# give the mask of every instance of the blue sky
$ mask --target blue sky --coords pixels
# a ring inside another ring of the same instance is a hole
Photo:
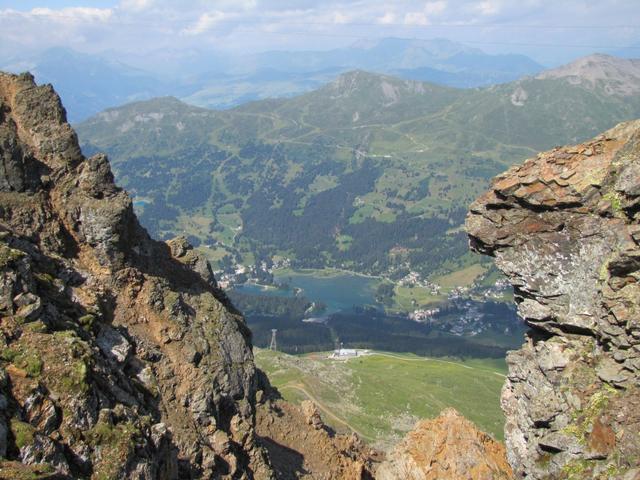
[[[444,37],[471,45],[492,53],[514,52],[527,54],[546,64],[555,64],[596,51],[609,52],[628,45],[640,46],[640,0],[611,0],[591,1],[569,0],[393,0],[192,0],[188,2],[167,0],[53,1],[0,1],[0,56],[25,55],[53,46],[64,46],[91,53],[111,51],[142,55],[146,52],[161,49],[176,51],[195,49],[221,50],[242,53],[270,49],[326,49],[348,45],[357,41],[387,37],[424,38]]]
[[[102,8],[113,7],[117,5],[116,1],[68,1],[61,0],[33,1],[29,0],[15,1],[0,0],[0,8],[11,8],[25,11],[39,7],[46,7],[56,9],[68,7],[88,6]]]

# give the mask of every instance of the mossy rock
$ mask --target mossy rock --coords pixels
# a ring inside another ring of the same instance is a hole
[[[25,480],[53,480],[60,477],[52,466],[47,464],[26,465],[16,461],[12,461],[0,460],[0,479]]]
[[[34,440],[35,428],[29,424],[21,421],[13,417],[10,422],[10,429],[14,439],[15,444],[18,449],[22,449],[24,447],[33,444]]]
[[[37,352],[23,345],[15,345],[9,348],[5,348],[0,351],[0,359],[12,364],[18,368],[25,371],[30,378],[39,378],[42,372],[44,365],[44,363]]]
[[[567,480],[582,480],[588,476],[593,469],[595,465],[596,461],[585,460],[581,459],[570,462],[563,466],[561,473],[561,478]]]
[[[594,460],[578,459],[568,463],[562,468],[561,472],[560,479],[565,480],[582,480],[586,478],[596,478],[604,480],[606,479],[621,478],[629,469],[625,467],[621,467],[615,464],[605,460]]]
[[[72,395],[80,393],[87,393],[90,387],[88,382],[90,369],[86,363],[82,360],[78,360],[68,367],[65,370],[66,375],[60,379],[58,385],[63,392]]]
[[[96,319],[96,317],[92,314],[87,314],[78,318],[78,322],[82,328],[84,330],[88,333],[92,332],[95,325]]]
[[[105,422],[99,422],[90,430],[86,432],[85,437],[87,443],[95,449],[99,451],[100,460],[94,465],[94,470],[92,478],[98,480],[115,480],[121,478],[121,470],[135,450],[135,439],[140,433],[139,429],[132,423],[128,422],[120,423],[115,425]]]
[[[165,309],[170,310],[172,309],[174,305],[178,302],[180,298],[180,294],[171,290],[166,290],[168,291],[163,292],[163,304],[165,308]]]
[[[61,331],[54,334],[55,339],[61,341],[65,348],[63,354],[66,358],[64,363],[58,362],[55,367],[56,370],[50,378],[51,382],[51,388],[63,394],[74,396],[80,394],[86,394],[90,389],[89,383],[93,361],[91,351],[87,343],[80,339],[74,331]]]
[[[57,290],[56,285],[56,280],[54,276],[48,273],[42,272],[33,273],[39,287],[47,291]]]
[[[590,398],[586,408],[574,412],[572,422],[562,431],[573,436],[583,445],[586,444],[588,435],[591,431],[596,420],[604,413],[612,398],[619,394],[614,388],[605,384],[602,388],[595,392]]]
[[[46,324],[40,320],[36,320],[36,321],[25,324],[24,329],[36,333],[47,333],[49,330]]]
[[[22,251],[10,248],[6,245],[0,243],[0,268],[5,268],[16,261],[24,257],[26,254]]]
[[[626,218],[624,211],[623,199],[619,192],[611,191],[603,195],[603,199],[609,202],[611,206],[613,213],[616,217],[622,218]]]

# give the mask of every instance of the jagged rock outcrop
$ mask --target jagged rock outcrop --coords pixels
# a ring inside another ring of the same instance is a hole
[[[279,480],[311,479],[322,480],[362,480],[373,479],[372,475],[381,454],[366,446],[356,435],[338,435],[325,425],[315,404],[310,401],[303,401],[301,407],[278,399],[271,398],[263,402],[259,402],[256,419],[256,433],[262,444],[268,451],[276,475]]]
[[[102,154],[84,159],[57,95],[50,86],[36,86],[31,75],[0,75],[0,312],[2,316],[0,338],[0,455],[27,465],[47,464],[58,472],[74,478],[272,478],[265,450],[258,445],[254,434],[254,404],[259,386],[246,324],[216,285],[208,265],[182,239],[166,244],[151,240],[136,219],[128,195],[115,186],[108,161]],[[0,468],[19,468],[15,461]]]
[[[505,273],[513,285],[519,313],[531,328],[523,348],[508,355],[509,375],[502,393],[502,406],[507,418],[505,432],[508,457],[517,478],[613,478],[640,479],[640,213],[640,121],[622,124],[583,145],[557,148],[533,158],[497,177],[489,191],[471,206],[466,225],[473,250],[495,257],[495,264]]]
[[[473,424],[452,408],[444,410],[437,419],[421,421],[394,449],[376,471],[376,480],[507,480],[511,478],[512,473],[505,456],[504,446],[476,428]]]

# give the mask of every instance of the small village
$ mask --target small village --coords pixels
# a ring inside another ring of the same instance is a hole
[[[381,277],[398,286],[412,288],[425,288],[432,296],[442,296],[443,300],[436,304],[420,306],[414,302],[416,308],[405,314],[409,320],[431,326],[437,330],[459,336],[475,336],[491,328],[483,311],[483,303],[488,302],[502,302],[510,290],[510,285],[506,279],[498,278],[491,286],[482,285],[483,275],[467,286],[457,286],[447,291],[444,298],[442,286],[423,277],[419,272],[410,271],[406,275],[394,282],[385,276]],[[273,275],[277,270],[291,268],[291,258],[277,258],[269,262],[263,261],[256,265],[229,264],[222,270],[214,272],[221,288],[228,289],[242,285],[258,285],[263,287],[290,288],[293,296],[302,296],[305,292],[298,288],[278,283]],[[302,321],[308,324],[326,324],[329,317],[322,314],[321,309],[316,309],[316,302],[312,302]],[[357,354],[348,350],[338,349],[333,353],[338,358]]]

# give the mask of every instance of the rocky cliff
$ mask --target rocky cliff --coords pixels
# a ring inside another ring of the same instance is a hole
[[[269,464],[253,433],[253,413],[258,380],[250,346],[248,328],[217,287],[208,264],[182,240],[165,244],[151,240],[138,223],[127,194],[115,186],[106,157],[100,155],[84,158],[58,98],[50,86],[37,87],[30,75],[12,76],[1,74],[0,79],[0,240],[1,377],[3,415],[0,419],[0,455],[29,464],[44,463],[72,477],[117,478],[186,478],[252,471],[269,478]]]
[[[269,412],[278,401],[263,375],[254,366],[249,331],[242,318],[216,284],[209,266],[182,238],[165,243],[152,240],[138,222],[127,194],[115,185],[106,156],[83,157],[59,99],[50,86],[36,86],[31,75],[0,75],[0,478],[188,479],[193,478],[269,479],[275,476],[267,447],[273,444],[268,426],[256,436],[256,405]],[[336,478],[353,466],[362,473],[367,460],[336,448],[320,464],[335,464]],[[279,421],[300,431],[316,429],[296,417],[296,407],[288,406],[292,414],[279,414]],[[332,435],[325,443],[342,441]]]
[[[502,393],[502,406],[507,418],[505,433],[508,458],[518,478],[613,478],[640,479],[640,189],[640,121],[620,125],[582,145],[559,148],[539,155],[497,177],[489,191],[471,206],[466,225],[472,248],[481,253],[493,256],[496,264],[507,276],[513,285],[519,312],[531,329],[522,348],[508,355],[509,375]]]

